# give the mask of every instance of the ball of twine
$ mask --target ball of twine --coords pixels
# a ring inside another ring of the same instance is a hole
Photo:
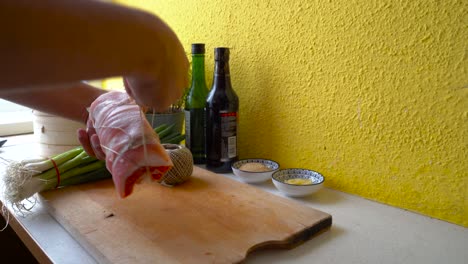
[[[180,184],[188,180],[192,174],[193,170],[193,158],[192,154],[189,149],[183,146],[175,144],[163,144],[163,146],[168,153],[174,165],[162,178],[161,184],[170,185],[170,186]]]

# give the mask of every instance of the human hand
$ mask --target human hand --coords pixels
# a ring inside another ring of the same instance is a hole
[[[169,106],[183,95],[183,91],[188,84],[188,79],[189,63],[182,45],[175,34],[165,24],[161,24],[160,49],[158,52],[159,56],[155,64],[149,66],[145,73],[140,73],[124,77],[124,85],[127,92],[135,101],[138,105],[148,107],[158,111],[165,111]]]
[[[78,135],[78,139],[81,144],[88,155],[93,156],[101,160],[105,160],[105,155],[101,147],[100,141],[93,124],[93,121],[88,118],[87,122],[87,126],[86,130],[81,128],[77,130]]]

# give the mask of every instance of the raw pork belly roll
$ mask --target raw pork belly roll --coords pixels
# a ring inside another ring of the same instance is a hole
[[[116,91],[106,93],[100,96],[91,104],[89,112],[89,117],[93,124],[100,141],[103,151],[106,155],[106,166],[112,175],[114,184],[121,198],[123,198],[131,194],[135,183],[149,170],[153,179],[158,180],[173,166],[170,158],[164,148],[160,143],[159,137],[154,131],[142,113],[139,106],[125,93]]]

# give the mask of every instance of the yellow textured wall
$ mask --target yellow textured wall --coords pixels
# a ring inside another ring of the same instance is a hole
[[[459,224],[467,227],[467,151],[468,83],[467,66],[468,22],[466,1],[432,1],[428,0],[398,1],[325,1],[291,0],[274,1],[258,0],[223,1],[219,0],[155,0],[151,1],[122,1],[128,4],[143,8],[159,15],[177,32],[189,53],[191,42],[205,42],[208,48],[207,79],[210,86],[212,77],[212,49],[216,46],[232,47],[231,72],[233,85],[240,98],[240,157],[264,157],[279,161],[282,167],[303,167],[317,170],[325,174],[327,186]]]

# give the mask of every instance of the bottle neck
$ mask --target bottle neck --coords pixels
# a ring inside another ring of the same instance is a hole
[[[221,84],[228,84],[226,85],[221,85],[217,87],[222,88],[229,88],[230,86],[230,74],[229,61],[220,60],[215,61],[214,77],[213,79],[214,85]]]
[[[196,86],[199,86],[195,84],[201,83],[205,84],[205,59],[204,54],[193,54],[192,57],[192,86],[198,87]]]

